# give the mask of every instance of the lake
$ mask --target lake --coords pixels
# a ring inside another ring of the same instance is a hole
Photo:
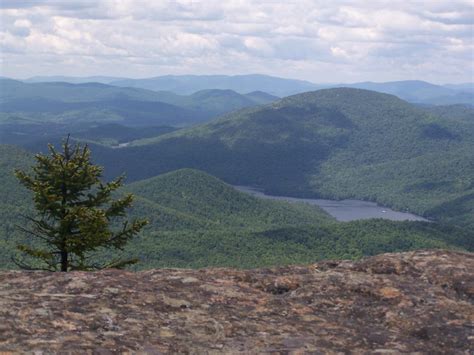
[[[359,200],[334,200],[318,199],[296,198],[292,197],[267,195],[260,190],[255,188],[244,186],[233,186],[238,190],[252,195],[261,198],[276,200],[282,200],[290,202],[301,202],[319,206],[320,207],[338,220],[341,221],[349,221],[374,218],[381,218],[396,221],[402,221],[406,220],[411,221],[430,221],[422,217],[410,213],[395,211],[389,208],[378,205],[377,203]]]

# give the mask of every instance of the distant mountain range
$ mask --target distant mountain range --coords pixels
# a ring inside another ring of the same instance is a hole
[[[263,75],[238,75],[234,76],[218,75],[188,75],[178,76],[169,75],[146,79],[130,79],[114,81],[109,84],[119,86],[145,88],[151,90],[163,90],[170,91],[181,94],[190,94],[197,91],[209,89],[214,89],[233,90],[239,93],[245,93],[255,91],[261,91],[278,96],[285,96],[299,92],[315,90],[318,86],[307,81],[280,78]]]
[[[136,79],[119,78],[99,76],[81,78],[77,77],[58,76],[44,77],[35,77],[25,80],[25,82],[45,82],[60,81],[72,83],[98,82],[123,87],[128,87],[160,91],[168,91],[182,95],[188,95],[203,90],[219,89],[224,90],[232,90],[238,93],[243,94],[255,91],[261,91],[276,96],[282,97],[294,94],[326,88],[341,87],[348,87],[372,90],[395,95],[407,101],[418,103],[438,105],[462,103],[474,105],[474,83],[436,85],[424,81],[414,80],[383,82],[338,83],[330,84],[313,83],[308,81],[282,78],[264,75],[254,74],[252,75],[237,75],[233,76],[223,75],[169,75],[150,78]]]
[[[77,124],[87,122],[116,122],[131,126],[162,125],[182,126],[205,121],[224,113],[239,109],[271,102],[279,98],[263,92],[256,91],[245,94],[240,94],[231,90],[205,90],[186,96],[164,91],[159,92],[137,88],[120,87],[98,83],[90,83],[74,84],[63,82],[51,82],[29,83],[8,79],[0,79],[0,123],[65,123]]]
[[[458,85],[447,85],[441,86],[422,81],[396,81],[382,83],[366,82],[343,85],[341,86],[364,89],[376,91],[391,94],[410,102],[437,105],[442,105],[464,103],[474,105],[474,83]],[[336,85],[334,87],[340,86]]]
[[[99,83],[108,84],[114,81],[122,80],[126,80],[126,78],[113,77],[107,76],[92,76],[84,77],[62,76],[35,76],[22,81],[29,83],[52,82],[64,82],[76,84],[89,83],[94,82]]]

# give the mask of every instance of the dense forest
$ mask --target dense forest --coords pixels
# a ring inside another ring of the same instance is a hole
[[[108,173],[116,175],[126,171],[130,180],[138,180],[182,168],[196,168],[207,172],[231,184],[246,185],[264,188],[267,193],[285,195],[332,198],[336,199],[351,198],[375,201],[401,210],[407,210],[435,219],[454,222],[453,218],[443,212],[456,201],[462,201],[451,214],[455,216],[456,223],[466,226],[472,225],[471,205],[474,188],[474,110],[467,108],[455,108],[456,115],[450,116],[410,104],[393,96],[359,89],[328,89],[288,97],[274,103],[230,113],[215,121],[152,138],[146,138],[132,142],[129,146],[118,151],[94,146],[96,161],[106,166]],[[141,161],[152,162],[145,165]]]
[[[133,268],[169,267],[235,266],[247,268],[295,263],[308,263],[327,258],[353,258],[385,252],[427,248],[450,248],[466,250],[474,250],[472,233],[453,226],[435,223],[419,222],[394,222],[381,219],[339,223],[318,207],[305,204],[260,199],[238,191],[222,181],[203,172],[191,169],[183,169],[128,184],[120,193],[132,192],[136,197],[134,207],[129,211],[130,217],[146,217],[151,222],[140,235],[130,243],[122,253],[125,257],[137,257],[142,261]],[[1,152],[0,173],[3,183],[0,194],[5,197],[0,203],[0,268],[15,268],[10,259],[16,253],[15,246],[18,242],[32,242],[14,226],[26,223],[21,215],[33,215],[29,193],[19,185],[12,173],[15,167],[27,168],[34,162],[31,154],[17,147],[0,145]],[[110,257],[110,251],[103,250],[97,253],[98,259]]]
[[[163,266],[229,266],[252,267],[291,263],[305,263],[327,258],[356,258],[381,252],[428,248],[454,248],[472,250],[474,218],[474,110],[470,105],[429,106],[414,105],[391,95],[353,88],[327,89],[295,95],[275,101],[277,97],[261,92],[239,94],[230,90],[206,90],[183,96],[170,92],[160,92],[98,84],[37,83],[29,84],[5,80],[11,89],[1,95],[2,105],[0,137],[5,144],[0,145],[0,174],[2,178],[0,209],[0,267],[13,267],[9,259],[15,252],[16,243],[25,239],[15,226],[26,222],[20,215],[33,215],[30,197],[12,175],[14,168],[26,169],[33,164],[33,152],[46,151],[47,143],[58,144],[66,133],[71,133],[72,139],[90,144],[95,162],[104,166],[106,180],[125,173],[127,184],[120,193],[130,192],[136,195],[134,207],[129,211],[132,217],[147,217],[151,223],[123,252],[128,257],[138,256],[143,261],[136,268]],[[261,199],[239,192],[228,184],[258,187],[270,194],[337,199],[353,198],[373,201],[403,211],[410,211],[431,219],[435,223],[370,220],[341,223],[314,206]],[[226,109],[239,109],[210,122],[182,128],[176,119],[185,111],[193,123],[220,112]],[[112,101],[125,106],[124,119],[98,107]],[[169,111],[158,110],[158,106],[173,108]],[[166,121],[156,117],[163,113]],[[93,116],[83,115],[86,109]]]

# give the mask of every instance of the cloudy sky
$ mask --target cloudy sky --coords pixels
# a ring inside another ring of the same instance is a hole
[[[146,77],[169,74],[239,74],[258,73],[323,82],[381,81],[411,79],[421,79],[437,83],[474,81],[474,10],[472,0],[266,0],[218,0],[187,1],[145,0],[0,0],[0,75],[17,78],[24,78],[36,75],[72,75],[76,76],[103,75],[126,77]]]

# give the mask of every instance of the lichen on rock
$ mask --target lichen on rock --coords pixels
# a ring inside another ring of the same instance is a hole
[[[474,340],[472,330],[474,318],[474,254],[450,251],[433,250],[380,255],[356,261],[328,261],[306,266],[291,266],[252,270],[220,269],[163,269],[134,272],[111,270],[96,272],[55,273],[6,271],[0,272],[0,351],[23,352],[31,351],[83,353],[87,351],[112,352],[186,352],[197,353],[256,352],[302,353],[309,352],[375,352],[470,353]]]

